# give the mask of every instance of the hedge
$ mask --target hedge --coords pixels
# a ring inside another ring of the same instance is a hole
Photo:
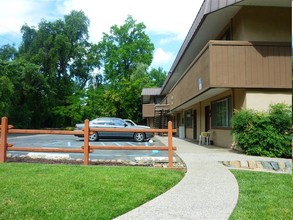
[[[291,106],[281,103],[277,104],[271,105],[268,112],[261,112],[249,109],[247,110],[243,110],[235,111],[235,114],[232,119],[232,133],[234,137],[236,144],[244,150],[246,154],[250,155],[261,156],[274,157],[291,158],[292,154],[291,149],[291,138],[292,110]]]

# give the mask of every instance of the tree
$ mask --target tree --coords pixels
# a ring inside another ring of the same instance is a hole
[[[143,23],[137,23],[131,16],[127,16],[129,17],[125,20],[125,24],[119,27],[116,25],[112,26],[110,30],[110,34],[103,33],[103,38],[99,45],[102,56],[103,65],[106,79],[111,83],[119,82],[122,78],[129,80],[132,74],[136,67],[138,63],[143,63],[149,66],[152,63],[154,46],[151,42],[149,38],[144,31],[146,27]]]
[[[38,65],[50,88],[50,92],[46,95],[48,102],[47,108],[49,108],[46,120],[47,126],[62,126],[71,122],[70,115],[61,112],[54,109],[60,106],[66,107],[71,104],[67,100],[74,100],[69,98],[75,94],[80,90],[85,88],[87,83],[90,79],[90,73],[94,68],[99,67],[99,60],[98,55],[94,46],[88,42],[88,32],[89,20],[82,11],[73,11],[68,15],[64,16],[64,20],[58,20],[51,22],[43,20],[38,24],[38,29],[24,25],[21,30],[23,35],[23,40],[19,51],[20,56],[28,62]]]
[[[1,117],[4,116],[8,117],[9,116],[13,98],[13,85],[9,78],[6,76],[0,76],[0,115]]]
[[[47,81],[42,73],[39,66],[18,58],[18,59],[11,61],[5,62],[0,65],[0,77],[3,84],[0,90],[2,90],[3,97],[1,97],[1,102],[6,102],[5,108],[6,110],[5,115],[9,116],[12,124],[18,127],[40,127],[46,120],[46,116],[48,113],[48,97],[50,94],[50,90]]]
[[[103,34],[103,39],[97,44],[88,43],[88,30],[89,20],[82,11],[73,11],[62,19],[51,21],[41,20],[37,27],[31,27],[26,24],[22,25],[22,42],[18,50],[10,45],[5,45],[0,48],[0,113],[10,117],[10,122],[17,127],[45,127],[68,126],[87,118],[92,118],[100,116],[117,116],[123,118],[130,118],[137,121],[141,121],[141,90],[145,87],[158,87],[162,85],[165,73],[161,68],[148,71],[153,58],[154,46],[145,32],[145,25],[137,22],[129,15],[122,26],[115,25],[111,27],[110,34]],[[99,74],[91,74],[99,68]]]
[[[12,46],[8,44],[1,46],[0,49],[0,117],[5,116],[9,116],[11,111],[13,99],[14,89],[13,83],[11,81],[7,73],[7,67],[9,63],[9,61],[14,59],[14,54],[16,54],[16,49]]]
[[[112,26],[109,34],[104,33],[102,41],[98,45],[101,56],[105,79],[108,85],[107,85],[105,93],[105,100],[110,103],[106,104],[110,114],[114,116],[125,118],[138,118],[140,102],[140,95],[141,91],[138,85],[141,81],[140,77],[137,77],[137,70],[143,65],[148,66],[152,63],[154,46],[147,34],[146,36],[145,30],[146,26],[142,23],[138,23],[130,16],[128,16],[123,25],[119,27],[116,25]],[[145,72],[142,77],[145,78]]]
[[[164,82],[166,78],[166,71],[165,71],[161,68],[159,67],[158,69],[152,68],[150,72],[149,73],[149,83],[148,87],[158,87],[158,88],[162,87]]]
[[[17,52],[15,47],[8,44],[4,45],[0,48],[0,62],[9,61],[9,60],[13,60],[16,53]]]

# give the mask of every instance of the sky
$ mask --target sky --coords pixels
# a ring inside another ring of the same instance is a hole
[[[90,21],[89,34],[91,43],[97,43],[101,40],[103,32],[109,33],[110,27],[115,24],[120,26],[125,23],[127,16],[130,15],[138,22],[143,22],[146,26],[145,32],[150,38],[155,47],[153,63],[150,66],[156,68],[161,67],[168,73],[174,60],[202,4],[203,0],[112,0],[101,1],[93,0],[0,0],[0,47],[6,44],[14,44],[18,46],[22,38],[20,31],[22,25],[26,24],[37,28],[39,22],[43,19],[47,21],[54,21],[58,19],[63,19],[64,15],[68,15],[73,10],[82,10]]]

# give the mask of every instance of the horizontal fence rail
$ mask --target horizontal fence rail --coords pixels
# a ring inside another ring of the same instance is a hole
[[[82,131],[77,130],[73,131],[55,130],[47,130],[25,129],[14,129],[12,125],[8,125],[8,121],[7,117],[2,117],[1,121],[0,130],[1,134],[0,151],[0,163],[6,162],[7,156],[7,151],[14,151],[37,152],[43,152],[76,153],[84,153],[83,159],[84,165],[89,165],[89,154],[97,150],[157,150],[168,151],[168,167],[171,168],[173,167],[173,151],[177,149],[173,145],[173,135],[176,131],[176,129],[172,129],[172,123],[170,120],[168,123],[168,129],[132,129],[128,128],[124,129],[116,128],[90,128],[88,118],[84,122],[84,127]],[[97,146],[89,145],[89,136],[95,132],[125,132],[158,133],[168,133],[168,146]],[[11,144],[7,142],[8,134],[41,134],[64,135],[80,135],[84,136],[84,140],[83,144],[80,149],[72,148],[54,148],[32,147],[15,147]]]
[[[11,128],[13,129],[9,129],[9,133],[12,134],[50,134],[67,135],[82,135],[85,133],[82,131],[74,131],[56,130],[43,130],[25,129],[15,129]]]

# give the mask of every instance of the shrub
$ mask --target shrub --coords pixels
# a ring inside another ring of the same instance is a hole
[[[254,110],[244,110],[236,111],[233,117],[232,122],[232,132],[234,136],[236,143],[244,150],[246,154],[259,156],[276,157],[284,157],[288,158],[291,157],[291,143],[290,145],[291,135],[290,131],[291,125],[291,119],[292,111],[290,106],[283,104],[276,104],[270,106],[269,112],[258,112]]]

